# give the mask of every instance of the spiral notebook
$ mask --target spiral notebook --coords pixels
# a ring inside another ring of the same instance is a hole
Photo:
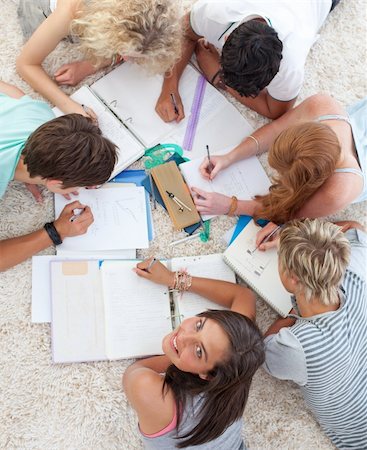
[[[278,261],[276,248],[265,251],[256,250],[256,235],[259,230],[252,219],[226,250],[223,255],[224,261],[280,315],[286,317],[292,308],[291,297],[282,284],[278,271]]]

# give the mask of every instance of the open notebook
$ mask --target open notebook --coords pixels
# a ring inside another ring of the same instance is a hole
[[[144,153],[144,148],[148,148],[160,143],[175,143],[182,146],[197,82],[200,74],[193,66],[189,65],[184,70],[179,87],[185,110],[186,117],[178,125],[176,122],[166,123],[155,113],[155,105],[161,91],[163,77],[159,75],[149,76],[138,65],[127,62],[121,65],[100,79],[89,87],[84,86],[72,94],[71,98],[93,109],[98,117],[100,127],[105,136],[112,140],[119,148],[118,162],[111,177],[115,175],[141,157]],[[233,148],[245,137],[252,132],[252,128],[236,108],[217,90],[207,82],[200,115],[192,152],[187,152],[186,156],[193,157],[203,156],[205,152],[205,144],[210,145],[213,153],[219,152],[224,148],[229,146]],[[58,116],[63,113],[55,107],[54,112]]]
[[[290,293],[287,292],[281,282],[278,271],[278,263],[277,252],[275,248],[263,252],[258,250],[254,251],[256,247],[256,235],[259,230],[252,219],[226,250],[223,255],[224,261],[252,288],[274,309],[282,316],[286,317],[292,308]]]
[[[171,294],[165,286],[158,285],[136,275],[133,269],[138,261],[126,260],[107,260],[103,261],[54,261],[50,262],[51,278],[52,327],[52,343],[53,359],[55,363],[105,360],[138,357],[162,353],[161,344],[163,337],[174,329],[183,318],[190,317],[208,308],[220,309],[219,306],[195,294],[186,292],[182,295],[176,293]],[[235,276],[231,269],[224,263],[220,254],[213,255],[175,258],[165,263],[172,270],[186,268],[190,274],[235,282]]]
[[[263,195],[267,193],[271,184],[267,175],[257,157],[254,156],[235,163],[219,173],[213,180],[207,180],[201,174],[199,168],[204,158],[197,158],[187,162],[180,164],[179,168],[187,184],[190,188],[194,186],[207,192],[216,192],[228,196],[235,196],[239,199],[244,200],[250,200],[256,195]],[[216,216],[212,215],[201,215],[204,221]]]

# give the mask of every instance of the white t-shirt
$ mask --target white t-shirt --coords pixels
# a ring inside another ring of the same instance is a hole
[[[270,27],[274,28],[283,44],[282,58],[279,71],[267,87],[269,94],[274,98],[281,101],[289,101],[298,95],[303,82],[305,61],[310,48],[318,38],[318,32],[330,11],[332,0],[207,0],[200,0],[192,6],[190,18],[191,27],[196,34],[203,37],[221,51],[227,37],[242,23],[258,17],[264,18]]]

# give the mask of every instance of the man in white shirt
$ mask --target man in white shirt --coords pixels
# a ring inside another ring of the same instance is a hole
[[[324,22],[328,14],[338,1],[326,0],[301,1],[296,0],[198,0],[184,19],[185,37],[182,57],[173,69],[172,73],[165,77],[161,93],[156,106],[156,111],[164,121],[169,122],[173,120],[179,121],[185,116],[178,89],[179,79],[193,52],[196,51],[198,62],[207,79],[217,87],[224,88],[243,104],[265,116],[274,119],[280,116],[293,106],[303,83],[305,60],[311,47],[318,37],[318,31]]]

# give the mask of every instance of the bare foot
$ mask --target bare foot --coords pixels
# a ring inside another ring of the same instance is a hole
[[[197,43],[195,50],[196,55],[198,64],[206,79],[216,87],[222,89],[226,89],[225,84],[221,78],[221,73],[220,56],[217,50],[213,45],[206,42],[205,39],[200,39]]]

